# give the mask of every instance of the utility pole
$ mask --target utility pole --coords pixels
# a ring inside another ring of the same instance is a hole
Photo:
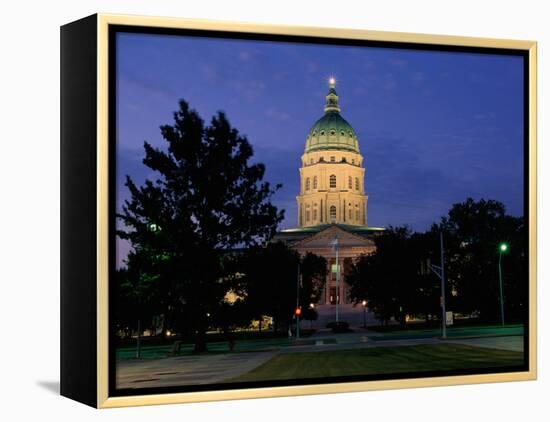
[[[444,253],[443,233],[441,230],[440,235],[440,266],[432,265],[434,264],[429,265],[430,270],[440,278],[441,282],[441,299],[442,325],[442,338],[447,339],[446,313],[446,304],[445,281]]]
[[[339,262],[339,247],[338,238],[336,235],[334,243],[335,250],[336,270],[336,310],[335,319],[338,324],[339,321],[339,303],[340,299],[339,282],[340,273]]]
[[[445,275],[444,254],[443,233],[441,230],[440,235],[440,243],[441,281],[441,297],[442,319],[442,337],[447,339],[446,315],[446,303],[445,280]]]

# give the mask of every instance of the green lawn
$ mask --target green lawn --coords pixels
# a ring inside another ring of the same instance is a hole
[[[248,373],[228,381],[234,382],[249,381],[274,380],[339,376],[385,374],[394,373],[483,368],[521,365],[523,361],[523,353],[456,344],[435,344],[433,345],[423,345],[392,347],[381,347],[319,352],[283,353]]]
[[[447,336],[451,338],[496,336],[523,335],[524,331],[523,325],[519,324],[505,326],[497,325],[450,327],[447,328]],[[394,330],[377,331],[383,336],[379,337],[371,337],[372,340],[393,340],[415,338],[428,338],[441,336],[441,327],[426,329],[415,329],[411,327],[407,329],[398,328]]]

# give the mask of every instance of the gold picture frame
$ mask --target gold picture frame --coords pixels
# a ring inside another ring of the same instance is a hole
[[[485,383],[534,380],[537,375],[537,295],[537,42],[527,41],[347,29],[273,25],[173,18],[98,14],[62,27],[62,102],[62,204],[62,372],[61,394],[98,408],[289,396]],[[450,47],[466,47],[521,50],[528,55],[528,154],[528,234],[529,308],[528,357],[529,367],[528,371],[481,374],[300,385],[177,393],[118,396],[109,395],[109,301],[109,250],[112,246],[109,237],[109,203],[112,199],[109,189],[109,108],[113,106],[110,100],[109,61],[109,29],[113,26],[219,31],[230,33],[265,34],[276,36],[319,37],[329,39],[341,39]],[[82,169],[82,163],[70,164],[78,154],[77,136],[85,138],[95,156],[93,163],[89,163],[87,181],[96,185],[83,206],[95,206],[91,210],[73,209],[77,200],[70,184]],[[76,224],[82,224],[82,218],[86,218],[88,229],[95,240],[85,261],[74,254],[78,239],[72,239],[68,233],[75,230]],[[90,322],[95,328],[95,332],[75,335],[70,321],[82,317],[81,313],[93,309]],[[94,95],[90,94],[90,86],[83,86],[83,92],[88,92],[87,104],[79,105],[83,98],[74,98],[73,94],[83,82],[78,82],[79,74],[91,62],[96,69],[88,69],[85,79],[92,82]],[[74,347],[79,343],[96,349],[85,356],[74,356]],[[90,278],[77,283],[89,283],[79,293],[74,286],[78,272],[90,274]],[[92,369],[75,382],[73,373],[84,365],[93,365]],[[84,124],[73,121],[76,111],[89,113]],[[87,299],[85,295],[91,291],[95,292],[95,297]],[[70,66],[81,58],[81,67]],[[85,64],[83,58],[89,59]]]

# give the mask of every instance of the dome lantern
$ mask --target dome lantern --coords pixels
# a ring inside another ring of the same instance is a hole
[[[335,89],[336,81],[334,77],[329,78],[329,92],[326,98],[326,104],[324,110],[326,112],[339,112],[341,111],[338,105],[338,96]]]

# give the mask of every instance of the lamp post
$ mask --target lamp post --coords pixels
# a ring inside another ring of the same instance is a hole
[[[363,311],[363,328],[366,328],[366,311],[367,301],[365,300],[362,301]]]
[[[300,339],[300,317],[301,313],[300,300],[300,292],[301,276],[300,263],[298,263],[297,270],[296,303],[295,315],[296,321],[296,339]]]
[[[336,269],[336,300],[335,319],[337,324],[339,321],[339,297],[340,293],[339,288],[339,279],[340,275],[339,266],[339,245],[338,238],[336,235],[334,242],[335,255]]]
[[[499,252],[499,260],[498,264],[499,276],[499,283],[500,305],[500,309],[501,323],[504,327],[505,322],[504,313],[504,305],[503,292],[502,275],[501,260],[503,254],[508,252],[509,248],[508,244],[504,242],[500,243],[498,248]]]

